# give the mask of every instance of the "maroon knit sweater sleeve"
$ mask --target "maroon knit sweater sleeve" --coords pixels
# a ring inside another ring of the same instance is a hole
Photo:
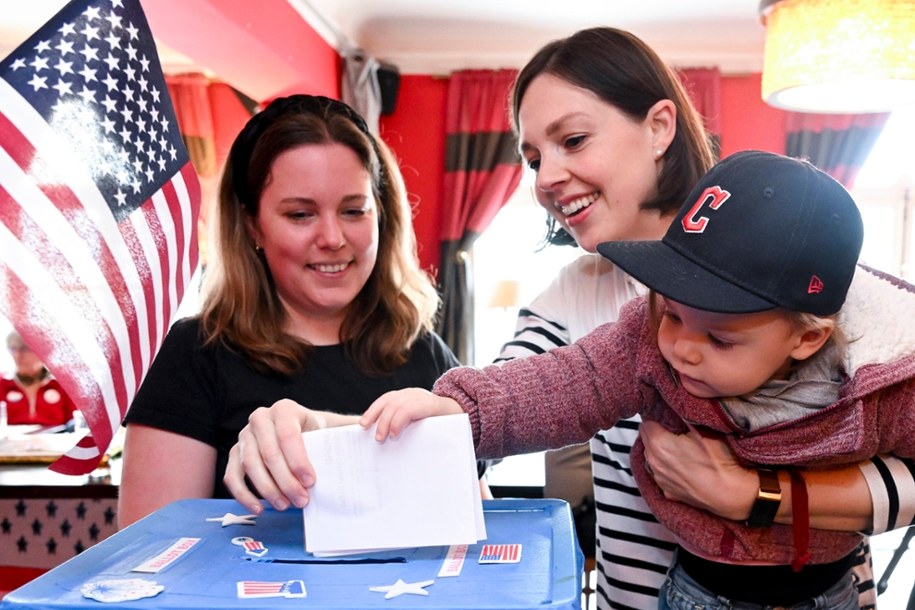
[[[450,370],[434,385],[433,393],[455,399],[469,415],[478,457],[490,458],[560,447],[586,441],[599,430],[611,427],[619,419],[632,416],[638,411],[639,397],[643,388],[637,372],[637,354],[650,335],[647,331],[647,308],[644,300],[638,299],[624,307],[617,323],[603,325],[570,346],[554,349],[542,354],[482,368],[462,367]]]

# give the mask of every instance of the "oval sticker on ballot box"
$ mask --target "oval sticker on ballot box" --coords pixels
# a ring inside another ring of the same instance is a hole
[[[114,579],[97,581],[84,584],[81,588],[81,592],[84,597],[105,603],[116,603],[155,596],[164,590],[164,586],[152,581],[135,578],[133,579]]]

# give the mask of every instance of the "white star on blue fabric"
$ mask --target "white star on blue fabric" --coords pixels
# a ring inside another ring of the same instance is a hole
[[[222,527],[238,524],[239,525],[255,525],[254,519],[256,518],[256,515],[236,515],[232,513],[226,513],[221,517],[206,518],[206,521],[211,522],[221,522]]]
[[[369,587],[370,591],[377,592],[386,592],[385,599],[389,599],[404,594],[410,594],[428,596],[429,592],[422,588],[434,584],[434,580],[429,580],[412,583],[405,583],[402,579],[398,579],[393,585]]]

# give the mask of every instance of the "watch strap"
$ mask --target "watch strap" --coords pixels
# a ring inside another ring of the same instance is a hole
[[[777,471],[767,469],[758,469],[759,487],[756,499],[751,509],[747,522],[748,527],[769,527],[773,523],[782,499],[782,493]]]

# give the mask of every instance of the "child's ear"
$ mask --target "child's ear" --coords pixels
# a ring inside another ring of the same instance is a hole
[[[832,335],[834,328],[834,324],[825,324],[813,328],[809,328],[801,332],[797,337],[797,345],[792,351],[790,355],[794,360],[799,361],[805,360],[818,352]]]

